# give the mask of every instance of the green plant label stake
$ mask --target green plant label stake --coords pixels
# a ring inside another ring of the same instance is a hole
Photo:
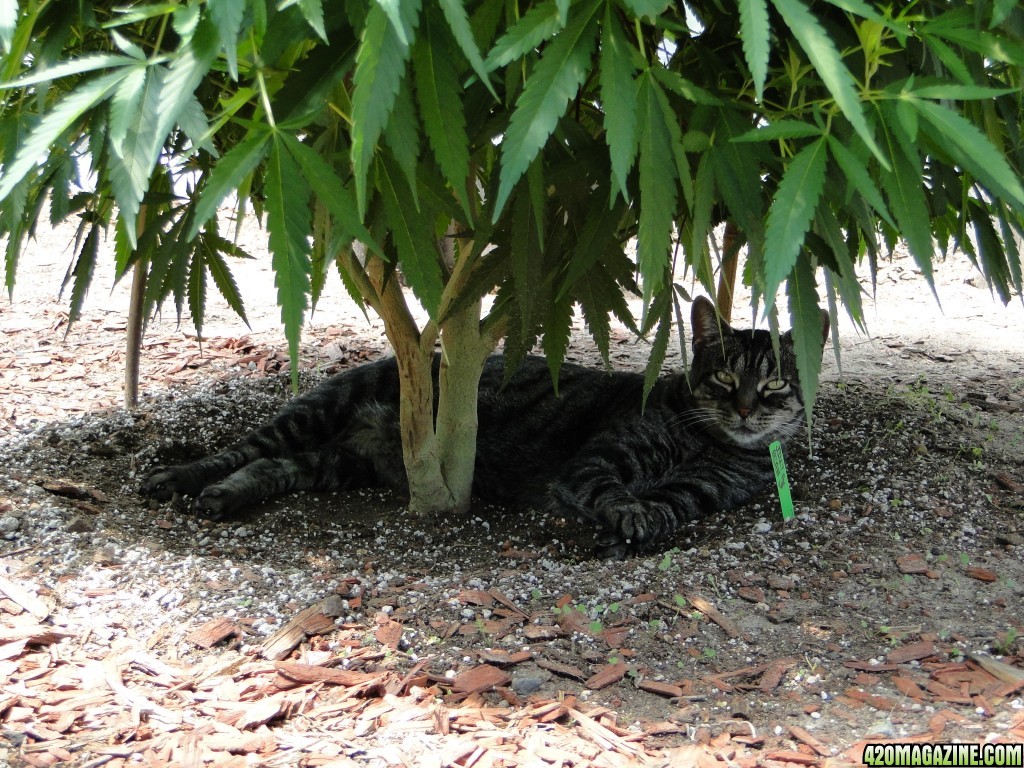
[[[794,507],[792,499],[789,480],[781,445],[779,441],[771,442],[769,447],[781,506],[783,519],[788,521],[794,518]]]

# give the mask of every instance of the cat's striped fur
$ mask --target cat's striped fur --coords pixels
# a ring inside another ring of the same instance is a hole
[[[719,323],[710,301],[697,299],[692,311],[693,355],[688,374],[680,372],[659,379],[642,411],[643,376],[637,373],[611,372],[567,364],[562,369],[556,398],[545,360],[528,357],[503,388],[504,366],[500,355],[488,359],[481,378],[478,409],[479,425],[474,491],[478,497],[500,503],[540,504],[578,517],[596,528],[600,554],[614,556],[668,546],[671,533],[684,523],[712,511],[731,508],[764,491],[773,478],[768,443],[790,437],[802,428],[804,414],[791,339],[784,333],[777,361],[768,331],[740,331]],[[197,512],[212,518],[244,510],[270,496],[300,490],[331,490],[361,486],[407,488],[398,425],[399,386],[395,359],[386,359],[339,374],[288,403],[276,418],[226,450],[193,463],[156,470],[143,482],[142,491],[163,501],[178,493],[194,497]]]

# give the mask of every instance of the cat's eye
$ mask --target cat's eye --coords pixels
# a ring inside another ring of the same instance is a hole
[[[777,392],[783,390],[788,386],[788,382],[783,379],[769,379],[764,386],[765,390],[773,392]]]
[[[714,373],[715,380],[720,384],[731,387],[735,385],[735,378],[729,371],[719,370]]]

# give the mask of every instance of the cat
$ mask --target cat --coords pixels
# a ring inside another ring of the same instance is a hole
[[[479,389],[474,495],[490,502],[542,505],[553,512],[579,518],[595,529],[598,556],[617,558],[669,547],[672,532],[712,511],[730,509],[765,491],[773,477],[768,445],[798,433],[806,421],[790,331],[781,336],[777,360],[768,330],[737,330],[719,320],[711,301],[699,296],[691,306],[692,358],[688,369],[659,378],[643,406],[643,374],[594,369],[567,363],[562,367],[556,395],[546,360],[529,355],[506,382],[502,355],[493,355],[485,362]],[[156,469],[142,482],[141,492],[163,502],[180,493],[194,498],[195,512],[211,519],[247,510],[267,497],[299,490],[333,490],[363,486],[388,486],[407,491],[398,421],[399,385],[396,360],[387,358],[340,373],[287,403],[274,419],[227,449],[193,463]],[[828,338],[829,315],[822,310],[822,338]],[[434,358],[435,392],[439,359]]]

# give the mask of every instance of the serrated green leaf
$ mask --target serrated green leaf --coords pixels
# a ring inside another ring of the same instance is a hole
[[[308,203],[311,191],[290,154],[275,140],[270,147],[264,180],[266,201],[268,240],[284,332],[289,344],[293,390],[298,384],[299,343],[310,290],[309,238],[311,231]]]
[[[238,80],[237,52],[238,38],[247,4],[247,0],[208,0],[207,9],[217,29],[219,39],[227,61],[229,75],[234,80]]]
[[[771,0],[796,38],[841,111],[867,146],[884,167],[888,162],[876,143],[866,119],[852,75],[844,63],[832,39],[801,0]]]
[[[205,224],[215,215],[220,204],[231,194],[241,187],[245,179],[249,176],[265,157],[270,143],[271,133],[265,129],[260,129],[238,144],[222,157],[211,173],[208,181],[200,191],[191,228],[186,235],[187,240],[193,240]]]
[[[765,246],[765,309],[769,312],[774,305],[777,289],[792,271],[815,213],[824,187],[827,152],[825,139],[823,137],[808,144],[792,159],[780,183],[767,218]]]
[[[992,4],[992,18],[989,25],[989,29],[993,29],[1003,23],[1018,6],[1018,0],[994,0]]]
[[[524,334],[531,329],[534,321],[533,310],[535,302],[542,304],[541,285],[544,278],[543,259],[538,223],[538,216],[533,204],[533,199],[521,185],[513,203],[511,226],[512,230],[510,247],[512,281],[520,311],[520,317]]]
[[[329,42],[324,23],[324,13],[321,0],[297,0],[297,4],[303,17],[321,40],[328,44]]]
[[[137,60],[129,56],[113,54],[90,54],[45,67],[38,68],[23,76],[12,81],[0,83],[0,90],[7,89],[18,89],[62,78],[98,70],[134,66],[138,64]]]
[[[636,88],[634,80],[635,69],[632,63],[635,51],[629,43],[617,17],[609,4],[606,10],[602,28],[600,63],[600,93],[604,117],[605,137],[611,159],[612,177],[624,199],[629,200],[627,180],[635,160],[637,149],[636,124]],[[612,196],[608,204],[615,204]]]
[[[144,62],[126,70],[125,76],[116,88],[110,101],[110,111],[108,139],[114,147],[119,147],[124,140],[131,124],[138,121],[140,108],[148,78],[148,68]]]
[[[161,143],[177,124],[181,113],[190,108],[195,92],[217,58],[220,49],[218,33],[212,21],[204,16],[199,21],[190,37],[184,42],[171,63],[164,79],[162,95],[157,110],[157,116],[154,134],[159,137]]]
[[[758,143],[737,143],[731,139],[748,131],[747,121],[729,109],[719,108],[712,113],[716,123],[716,138],[711,150],[705,156],[709,157],[720,199],[725,202],[729,217],[746,238],[749,246],[746,266],[759,278],[753,282],[756,290],[760,288],[760,277],[763,273],[764,251],[764,217],[765,213],[764,186],[761,176],[766,154],[762,145]],[[696,193],[698,197],[702,194],[698,181]]]
[[[541,343],[557,396],[560,371],[564,360],[570,337],[574,312],[574,301],[570,298],[553,301],[544,323],[544,332]]]
[[[1024,293],[1024,273],[1022,273],[1022,264],[1021,253],[1018,247],[1018,239],[1008,219],[1006,207],[1002,205],[997,205],[997,216],[1000,226],[1000,232],[1007,256],[1012,288],[1019,295]]]
[[[49,152],[52,144],[85,113],[108,97],[127,74],[121,69],[91,80],[78,86],[53,107],[29,133],[11,161],[5,164],[0,181],[0,202],[6,199],[18,184]]]
[[[424,15],[423,29],[412,51],[413,71],[421,114],[428,141],[440,168],[463,208],[468,219],[471,213],[467,191],[469,180],[469,144],[462,101],[462,88],[453,64],[453,55],[441,21],[429,10]]]
[[[66,274],[62,288],[62,292],[69,282],[72,284],[66,333],[69,332],[74,323],[80,318],[83,303],[92,279],[98,253],[101,227],[99,223],[93,223],[84,239],[73,268]]]
[[[173,283],[172,268],[175,263],[188,260],[190,244],[182,235],[191,220],[191,211],[187,208],[185,213],[176,219],[151,253],[149,260],[149,270],[145,286],[145,293],[143,305],[143,315],[148,321],[171,292]]]
[[[966,5],[955,5],[953,9],[935,18],[929,20],[919,28],[921,32],[928,34],[936,34],[947,40],[990,59],[1019,67],[1024,66],[1024,45],[1005,35],[996,34],[979,29],[974,20],[974,9]]]
[[[123,217],[117,216],[114,229],[115,283],[120,281],[134,261],[135,251],[132,240],[128,235]]]
[[[333,168],[314,150],[301,142],[292,135],[282,134],[281,139],[301,169],[307,183],[311,186],[319,201],[324,203],[349,240],[357,240],[366,245],[370,251],[381,254],[381,247],[359,218],[353,193],[349,185],[343,183]]]
[[[480,52],[470,24],[464,3],[460,0],[438,0],[453,35],[462,52],[478,77],[484,84],[497,101],[498,97],[488,77],[488,70]]]
[[[654,67],[653,71],[654,75],[664,86],[684,99],[695,104],[710,106],[717,106],[723,103],[721,99],[672,70],[662,67]]]
[[[805,138],[822,135],[822,129],[816,125],[796,120],[780,120],[773,123],[754,129],[732,139],[735,142],[752,142]]]
[[[409,285],[432,319],[436,320],[443,290],[443,282],[440,268],[433,220],[415,206],[410,192],[396,165],[385,153],[380,153],[378,165],[378,175],[384,209],[398,252],[402,271]]]
[[[352,105],[352,159],[355,177],[357,202],[360,218],[365,216],[368,195],[367,178],[377,143],[386,126],[405,73],[405,64],[409,55],[409,45],[404,42],[381,5],[373,4],[368,14],[361,45],[357,54]]]
[[[981,201],[971,200],[965,212],[973,225],[975,242],[977,246],[981,269],[991,290],[995,292],[1004,305],[1008,304],[1011,298],[1010,288],[1012,279],[1005,248],[993,224],[991,212]]]
[[[907,95],[921,99],[948,100],[988,100],[1013,93],[1017,93],[1017,89],[1011,88],[992,88],[970,84],[968,85],[950,82],[918,86],[909,91]]]
[[[610,367],[610,326],[609,312],[595,296],[588,272],[575,286],[575,294],[583,315],[586,326],[600,353],[605,366]]]
[[[756,100],[759,104],[763,98],[763,91],[767,76],[768,62],[770,50],[770,27],[766,0],[737,0],[740,19],[740,26],[744,55],[754,83]]]
[[[204,325],[207,284],[207,276],[202,251],[198,248],[194,253],[189,265],[188,278],[188,300],[189,310],[198,340],[203,341],[202,330]]]
[[[407,47],[412,44],[416,27],[418,22],[418,15],[420,8],[420,0],[376,0],[377,4],[385,11],[401,43]]]
[[[5,202],[0,208],[0,230],[7,234],[7,241],[5,249],[5,285],[9,299],[13,297],[17,268],[22,246],[25,227],[23,215],[27,203],[28,183],[23,183],[16,186]]]
[[[910,102],[917,111],[940,135],[935,140],[952,154],[958,163],[967,169],[993,193],[1019,208],[1024,206],[1024,190],[1018,177],[1009,166],[1004,155],[993,146],[984,132],[957,112],[931,102],[914,99]]]
[[[888,199],[890,208],[898,225],[898,231],[907,244],[911,254],[934,293],[935,289],[932,270],[933,246],[929,212],[926,198],[922,185],[921,169],[918,163],[913,163],[899,147],[894,145],[893,137],[887,133],[892,161],[892,171],[881,171],[880,178]]]
[[[805,255],[796,262],[789,277],[786,289],[788,298],[791,329],[801,390],[805,408],[809,438],[821,364],[823,344],[822,325],[818,294],[815,287],[814,274],[810,261]]]
[[[652,20],[662,13],[669,4],[668,0],[625,0],[626,5],[636,16],[645,17]]]
[[[203,260],[210,273],[221,296],[231,308],[243,321],[248,327],[249,323],[245,312],[244,303],[233,275],[228,265],[223,257],[223,253],[232,253],[232,244],[220,237],[211,233],[204,233],[200,241],[203,247]]]
[[[552,0],[532,7],[514,26],[506,31],[495,43],[484,63],[485,68],[489,72],[522,58],[535,50],[543,43],[551,38],[564,27],[556,3]]]
[[[645,405],[648,398],[661,373],[670,340],[672,324],[672,303],[671,299],[672,287],[667,285],[665,290],[659,293],[649,309],[646,326],[650,326],[657,321],[657,329],[652,343],[651,350],[645,370],[644,378],[643,401]]]
[[[108,137],[110,148],[109,164],[111,185],[133,247],[136,243],[136,214],[149,186],[150,177],[158,161],[163,137],[157,134],[156,116],[159,105],[163,97],[162,86],[165,70],[160,66],[142,69],[143,81],[127,95],[127,103],[119,103],[120,87],[111,101],[111,125]],[[115,114],[119,134],[114,136]],[[131,78],[127,78],[122,85],[127,84]]]
[[[494,213],[495,221],[511,191],[547,141],[570,102],[587,76],[593,51],[596,44],[597,14],[602,0],[587,0],[578,10],[578,14],[564,30],[546,48],[543,56],[528,79],[518,100],[502,143],[500,184]]]
[[[416,177],[420,148],[419,124],[413,99],[411,78],[406,77],[401,82],[392,112],[384,133],[386,142],[403,173],[412,192],[414,203],[419,206]]]
[[[831,287],[838,287],[839,293],[852,321],[861,332],[867,334],[867,328],[864,322],[861,297],[862,289],[856,275],[855,266],[848,256],[848,250],[844,241],[842,228],[833,211],[827,205],[818,208],[815,224],[815,228],[822,236],[833,251],[835,261],[841,265],[840,272],[833,272],[829,267],[825,267],[826,279]],[[836,323],[837,317],[833,312],[832,323]]]
[[[663,284],[668,251],[671,244],[673,222],[677,200],[677,181],[670,136],[659,99],[660,87],[649,71],[641,75],[638,81],[637,99],[639,144],[639,163],[640,211],[638,238],[638,262],[645,295],[650,296],[658,292]]]
[[[573,288],[574,284],[593,268],[611,243],[617,243],[616,235],[627,205],[623,198],[617,197],[613,201],[611,211],[607,209],[602,199],[596,195],[592,197],[575,245],[570,255],[568,272],[556,295],[560,299],[567,295]]]
[[[973,77],[962,57],[947,44],[936,36],[927,34],[921,34],[921,38],[931,51],[956,79],[967,85],[973,85]]]
[[[896,226],[883,199],[881,194],[871,177],[869,172],[855,155],[833,136],[828,136],[828,142],[830,153],[842,170],[845,179],[877,213],[883,220],[895,229]]]

